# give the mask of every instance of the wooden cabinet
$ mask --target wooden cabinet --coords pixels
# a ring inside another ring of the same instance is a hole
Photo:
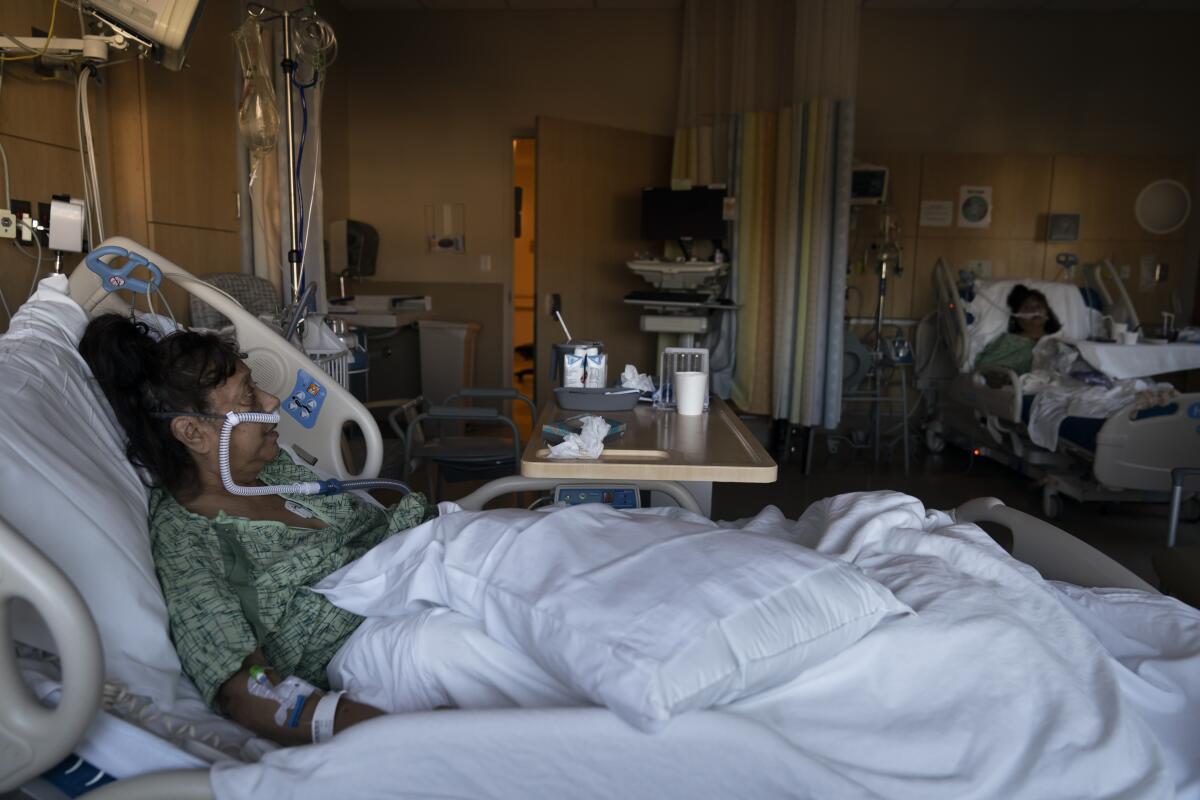
[[[175,73],[149,62],[108,69],[109,136],[113,195],[112,231],[139,240],[197,274],[240,271],[240,208],[238,203],[237,132],[237,57],[230,33],[239,20],[237,0],[208,0],[189,49],[186,69]]]
[[[232,37],[233,19],[229,2],[215,1],[207,3],[187,56],[188,68],[176,73],[151,64],[141,64],[143,96],[143,125],[146,135],[146,187],[148,222],[238,231],[236,150],[237,146],[235,77],[238,69]]]

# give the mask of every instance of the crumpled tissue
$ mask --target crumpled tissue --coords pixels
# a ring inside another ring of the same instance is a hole
[[[635,365],[631,364],[626,364],[620,379],[620,386],[623,388],[635,388],[644,393],[655,393],[655,387],[652,379],[648,375],[639,373]]]
[[[598,459],[604,448],[603,441],[611,426],[602,416],[588,416],[582,418],[582,429],[579,434],[571,433],[566,436],[563,442],[550,447],[548,457],[552,459]]]

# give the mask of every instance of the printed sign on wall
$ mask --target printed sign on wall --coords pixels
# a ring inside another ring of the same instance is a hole
[[[958,207],[957,223],[959,227],[972,228],[990,228],[992,212],[992,186],[961,186]]]

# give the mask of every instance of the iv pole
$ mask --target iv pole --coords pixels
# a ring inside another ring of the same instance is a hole
[[[898,242],[899,233],[891,215],[890,209],[885,209],[881,223],[882,242],[875,257],[878,280],[878,294],[874,320],[873,373],[872,381],[876,398],[873,411],[873,441],[875,464],[879,461],[881,445],[881,402],[883,387],[881,380],[881,370],[885,354],[883,348],[883,337],[882,332],[889,268],[897,279],[902,272],[900,249]],[[905,454],[905,468],[907,473],[907,448]]]
[[[288,259],[291,269],[291,300],[294,305],[300,301],[302,276],[301,272],[302,258],[296,191],[296,162],[292,84],[297,64],[292,57],[291,11],[285,10],[276,10],[255,1],[247,4],[249,13],[264,22],[281,19],[283,26],[283,58],[280,64],[285,76],[285,109],[287,136],[288,173],[287,178],[289,202],[289,230],[290,244]],[[268,11],[275,16],[263,17]]]

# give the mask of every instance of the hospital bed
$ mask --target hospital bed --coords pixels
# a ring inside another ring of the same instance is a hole
[[[1026,279],[963,285],[944,259],[937,259],[933,275],[939,344],[947,351],[958,373],[940,395],[935,418],[926,426],[926,445],[937,453],[947,439],[976,456],[989,457],[1041,482],[1043,515],[1053,520],[1062,512],[1061,495],[1082,502],[1170,502],[1171,472],[1174,468],[1200,466],[1200,441],[1195,420],[1200,413],[1200,393],[1179,394],[1167,403],[1147,408],[1126,407],[1106,418],[1068,416],[1060,425],[1057,447],[1052,451],[1034,444],[1028,434],[1029,414],[1038,385],[1008,369],[975,370],[975,360],[987,344],[1007,329],[1006,296],[1017,282],[1044,293],[1063,327],[1060,336],[1077,344],[1084,356],[1105,368],[1112,353],[1125,357],[1119,364],[1139,361],[1153,365],[1114,377],[1143,377],[1200,367],[1200,347],[1189,345],[1110,345],[1087,341],[1102,338],[1106,319],[1139,328],[1137,313],[1110,261],[1084,266],[1084,285]],[[1196,499],[1185,500],[1185,517],[1197,516]]]
[[[388,781],[387,769],[402,764],[411,766],[412,786],[380,783],[373,793],[417,796],[795,796],[815,763],[800,761],[779,735],[736,714],[699,710],[655,736],[637,733],[599,707],[414,714],[375,720],[308,749],[294,747],[260,771],[228,769],[240,761],[271,754],[273,748],[199,705],[194,689],[171,662],[164,617],[131,648],[119,639],[128,616],[153,626],[156,589],[145,538],[145,496],[123,455],[119,434],[95,410],[87,373],[72,347],[86,317],[82,309],[128,311],[116,295],[98,290],[96,276],[81,265],[65,294],[62,278],[47,279],[34,301],[40,303],[0,344],[6,389],[3,517],[0,522],[0,604],[16,599],[14,622],[0,614],[0,791],[15,797],[61,798],[38,776],[67,756],[71,768],[122,779],[94,791],[95,798],[210,798],[243,777],[247,796],[267,775],[289,775],[315,787],[339,780],[338,766],[372,737],[395,736],[397,758],[368,769]],[[347,477],[350,474],[335,443],[345,421],[357,421],[368,443],[367,473],[378,468],[378,434],[369,415],[349,396],[336,392],[336,384],[232,301],[209,289],[168,260],[128,240],[109,240],[106,244],[141,256],[162,274],[218,308],[236,325],[259,385],[280,395],[293,388],[297,371],[329,391],[325,425],[279,424],[285,435],[303,443],[301,451],[319,468]],[[952,520],[998,525],[1011,530],[1014,554],[1047,577],[1085,586],[1121,587],[1124,596],[1149,604],[1168,602],[1121,565],[1059,529],[1006,507],[998,499],[973,499],[952,513]],[[149,701],[132,712],[111,700],[115,682],[124,677],[127,691],[155,695],[155,689],[128,676],[168,685],[175,702]],[[543,487],[537,481],[509,478],[489,484],[463,501],[464,508],[480,509],[500,494]],[[647,487],[677,498],[681,505],[695,511],[689,492],[667,481]],[[348,764],[344,780],[362,788],[363,764]],[[305,763],[318,764],[333,777],[320,784]],[[322,749],[343,745],[339,759],[320,759]],[[1179,780],[1200,796],[1200,775]],[[26,635],[41,617],[50,635]],[[34,646],[15,659],[13,640]],[[1193,660],[1180,662],[1191,671],[1200,664],[1200,645]],[[433,788],[423,789],[415,783],[430,776]],[[18,508],[14,496],[33,508]]]

